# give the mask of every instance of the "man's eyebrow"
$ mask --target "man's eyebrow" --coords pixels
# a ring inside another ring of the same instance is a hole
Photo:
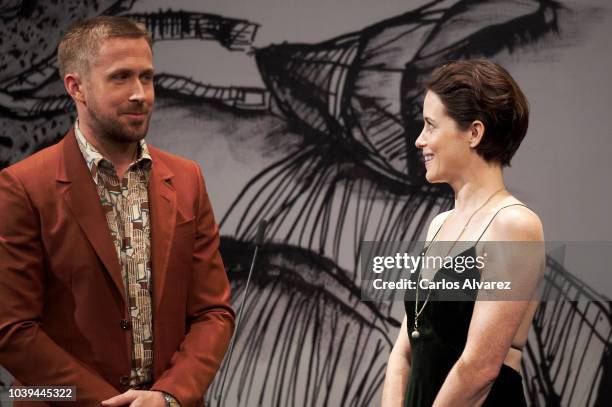
[[[114,69],[108,72],[108,76],[111,76],[119,74],[128,74],[132,72],[132,70],[124,68],[116,68],[118,69]]]
[[[119,74],[130,74],[135,72],[137,71],[132,69],[126,68],[118,68],[108,72],[108,76],[111,76]],[[154,68],[148,68],[138,73],[141,74],[154,74],[155,72]]]
[[[429,124],[434,125],[437,123],[434,120],[429,117],[425,116],[424,116],[423,120]]]

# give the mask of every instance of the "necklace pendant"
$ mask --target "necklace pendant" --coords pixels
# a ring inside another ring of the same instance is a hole
[[[420,332],[415,328],[411,333],[411,337],[414,339],[418,339],[420,336]]]

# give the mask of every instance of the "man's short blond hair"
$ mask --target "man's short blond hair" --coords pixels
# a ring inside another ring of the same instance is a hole
[[[152,42],[151,35],[143,24],[125,17],[115,16],[99,16],[79,21],[71,25],[61,40],[58,47],[58,56],[59,72],[62,80],[67,73],[78,73],[82,75],[87,75],[104,41],[111,38],[145,38],[152,49]]]

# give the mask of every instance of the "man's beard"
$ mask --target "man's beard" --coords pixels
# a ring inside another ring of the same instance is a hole
[[[129,112],[139,112],[148,111],[142,121],[138,121],[136,125],[125,124],[116,118],[108,117],[100,113],[95,102],[90,101],[88,108],[89,114],[92,120],[95,133],[98,137],[120,143],[130,143],[137,142],[144,138],[147,134],[151,115],[148,110],[143,105],[130,107]]]

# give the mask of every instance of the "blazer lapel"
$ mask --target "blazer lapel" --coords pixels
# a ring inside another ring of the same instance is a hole
[[[127,303],[126,299],[125,286],[123,282],[120,266],[104,212],[91,174],[79,149],[73,129],[63,139],[63,156],[59,163],[57,175],[57,180],[65,201],[98,256],[104,265],[116,287],[119,291],[124,302]]]
[[[176,222],[176,192],[171,183],[172,173],[163,162],[161,157],[155,153],[154,148],[149,147],[153,162],[149,184],[149,202],[151,213],[151,245],[153,288],[153,309],[155,313],[159,307],[167,273],[168,263]]]

